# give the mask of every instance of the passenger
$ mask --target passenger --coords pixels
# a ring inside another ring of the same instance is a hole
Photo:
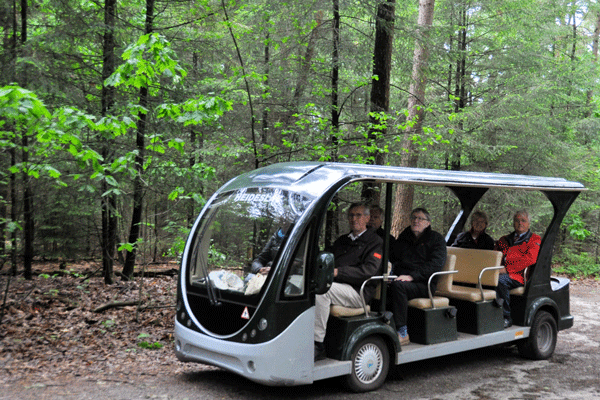
[[[324,341],[331,305],[338,305],[355,308],[362,308],[363,304],[359,293],[361,286],[365,280],[381,272],[382,246],[382,240],[372,228],[368,229],[367,224],[369,220],[369,210],[364,204],[353,203],[348,210],[348,218],[351,232],[341,236],[335,241],[331,249],[335,259],[335,263],[333,283],[327,293],[320,295],[316,295],[315,304],[315,331],[314,335],[315,347],[315,361],[326,358]],[[367,286],[364,291],[364,297],[367,304],[375,295],[375,286]]]
[[[394,320],[401,345],[406,345],[410,341],[407,329],[407,321],[408,301],[414,298],[428,297],[428,280],[434,272],[441,271],[445,263],[447,253],[445,240],[442,235],[431,228],[431,219],[429,213],[423,208],[416,208],[411,212],[410,221],[410,226],[402,231],[390,249],[390,258],[393,266],[392,274],[398,276],[389,286],[388,296],[390,309],[393,313]],[[436,278],[432,282],[432,292],[435,292]]]
[[[481,211],[476,211],[472,214],[471,221],[471,229],[468,231],[460,233],[452,245],[452,247],[469,248],[476,249],[493,250],[495,245],[493,238],[485,232],[488,224],[488,218],[485,212]]]
[[[271,237],[263,249],[259,254],[253,261],[251,267],[250,272],[256,274],[260,273],[264,275],[268,273],[274,259],[277,254],[285,236],[285,232],[283,228],[279,228]]]
[[[376,232],[383,240],[385,236],[385,231],[382,227],[383,220],[382,217],[383,213],[383,209],[378,205],[372,205],[370,208],[370,218],[369,222],[367,226],[372,227],[376,229]],[[390,245],[395,239],[390,233],[389,237],[389,241]]]
[[[525,280],[524,271],[526,268],[536,263],[541,243],[541,237],[530,231],[530,218],[528,212],[524,210],[520,210],[515,213],[513,218],[514,232],[500,238],[496,245],[496,250],[503,252],[502,264],[505,268],[501,272],[496,292],[497,301],[503,305],[504,323],[505,328],[512,326],[511,312],[509,303],[510,299],[510,290],[524,285]]]

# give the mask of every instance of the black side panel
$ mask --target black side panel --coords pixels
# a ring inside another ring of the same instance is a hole
[[[240,330],[247,324],[249,319],[255,313],[255,308],[248,306],[246,311],[246,306],[237,304],[230,302],[220,302],[220,305],[211,305],[207,297],[188,292],[188,300],[191,311],[203,327],[207,330],[217,335],[230,335]]]

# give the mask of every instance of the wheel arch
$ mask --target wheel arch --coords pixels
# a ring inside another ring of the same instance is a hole
[[[357,344],[364,339],[370,336],[378,336],[383,340],[390,354],[390,360],[394,360],[395,364],[397,359],[396,355],[400,348],[396,333],[393,328],[386,324],[373,322],[362,326],[351,334],[346,344],[342,353],[342,360],[350,360],[352,356],[352,351]]]
[[[555,301],[548,297],[542,297],[535,300],[528,309],[528,313],[525,322],[525,326],[531,326],[534,318],[537,313],[542,310],[547,312],[551,314],[557,323],[557,325],[560,320],[559,309]]]

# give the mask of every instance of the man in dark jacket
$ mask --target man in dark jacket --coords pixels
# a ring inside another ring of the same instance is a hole
[[[378,205],[372,205],[370,208],[370,220],[367,227],[376,229],[376,233],[383,239],[385,239],[385,231],[383,227],[382,228],[383,220],[382,215],[384,214],[383,209]],[[390,233],[389,236],[389,244],[391,245],[395,239]]]
[[[411,223],[397,238],[390,251],[390,258],[393,266],[392,273],[398,277],[390,284],[388,294],[390,302],[390,308],[393,314],[401,345],[408,344],[410,340],[408,334],[406,325],[407,321],[408,301],[414,298],[428,297],[428,280],[434,272],[441,271],[445,263],[447,253],[445,240],[441,234],[431,229],[431,218],[426,209],[416,208],[411,213],[410,219]],[[432,286],[432,292],[435,292],[435,277]]]
[[[347,307],[358,308],[363,306],[359,291],[364,281],[374,275],[381,274],[382,240],[372,228],[366,229],[370,217],[369,208],[362,204],[356,203],[351,205],[348,211],[348,216],[351,232],[338,238],[329,250],[333,253],[335,258],[334,281],[328,292],[322,295],[316,295],[315,302],[315,360],[325,358],[324,338],[331,305],[339,305]],[[364,292],[365,300],[367,304],[374,296],[375,288],[368,286]]]
[[[270,270],[270,268],[277,254],[285,236],[284,230],[280,227],[277,231],[268,241],[264,248],[252,263],[250,272],[256,274],[260,273],[263,274],[267,274]]]

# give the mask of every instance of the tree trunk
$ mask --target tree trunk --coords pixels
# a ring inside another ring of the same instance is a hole
[[[466,7],[465,5],[460,11],[460,19],[459,26],[461,26],[457,36],[457,45],[459,57],[456,63],[455,85],[454,92],[454,112],[458,113],[466,107],[466,82],[467,74],[466,69],[467,47],[467,31],[468,19]],[[446,161],[446,168],[452,170],[460,170],[460,164],[461,154],[458,145],[451,147],[457,149],[455,153],[449,155],[449,160]],[[459,121],[459,132],[462,132],[463,122]],[[457,138],[452,140],[458,140]]]
[[[371,88],[369,121],[372,126],[377,126],[382,122],[375,115],[389,112],[390,95],[391,65],[393,46],[393,36],[395,20],[395,0],[388,0],[379,4],[376,21],[376,32],[373,59],[373,74],[378,79],[373,79]],[[379,144],[382,138],[387,132],[387,128],[371,128],[369,132],[367,146],[376,149],[367,153],[368,164],[383,165],[385,161],[385,153],[379,150]],[[380,204],[380,185],[375,185],[371,183],[364,183],[362,190],[362,198],[369,203]]]
[[[33,254],[34,227],[33,208],[33,193],[31,187],[30,178],[27,173],[23,173],[23,185],[24,189],[23,202],[24,226],[24,244],[23,259],[24,275],[25,279],[32,279],[32,268]],[[23,133],[22,140],[23,151],[22,154],[22,161],[24,165],[27,165],[29,156],[28,149],[28,137],[26,133]]]
[[[595,29],[593,35],[593,48],[592,46],[593,62],[596,64],[598,61],[598,53],[600,33],[600,11],[597,15]],[[590,118],[593,111],[593,107],[591,107],[591,104],[593,96],[593,89],[591,88],[587,91],[586,110],[585,117]]]
[[[316,25],[309,37],[305,52],[299,67],[298,76],[296,82],[292,99],[286,112],[283,118],[283,125],[284,129],[290,128],[293,123],[293,117],[298,111],[301,97],[306,88],[313,57],[315,52],[315,47],[318,37],[319,30],[322,24],[322,13],[318,12],[316,16]],[[336,34],[335,10],[334,13],[334,22],[333,20],[334,38]],[[295,132],[291,138],[292,142],[296,142],[297,138]],[[337,31],[339,36],[339,15],[338,18],[338,24]],[[339,4],[338,6],[338,15],[339,13]],[[295,129],[291,129],[294,133]],[[334,3],[334,10],[335,8],[335,1]]]
[[[24,270],[24,276],[27,280],[32,278],[33,245],[34,235],[33,202],[33,193],[30,182],[30,178],[27,173],[23,173],[22,180],[23,188],[23,210],[24,224],[23,228],[24,240],[23,256]],[[27,40],[27,30],[28,4],[27,0],[21,0],[21,38],[20,42],[22,50]],[[26,167],[29,160],[28,137],[27,132],[23,132],[21,137],[22,161]],[[25,65],[21,73],[20,80],[22,88],[28,86],[27,68]]]
[[[102,242],[101,240],[103,273],[105,284],[113,284],[113,276],[114,256],[116,249],[116,230],[117,226],[116,207],[116,196],[112,193],[101,198],[102,221]],[[103,57],[102,82],[104,82],[115,70],[115,56],[114,52],[115,44],[114,36],[116,5],[116,0],[106,0],[104,17],[105,27],[103,42]],[[101,97],[101,114],[103,117],[109,115],[114,105],[114,86],[107,86],[103,83]],[[110,149],[110,144],[105,141],[101,152],[105,163],[110,164],[112,157]],[[102,185],[102,193],[108,192],[108,185],[105,180]]]
[[[339,0],[333,0],[333,18],[332,41],[333,45],[332,52],[332,64],[331,87],[331,142],[332,146],[331,159],[333,162],[337,161],[337,149],[339,129],[339,118],[340,114],[339,105],[339,59],[340,23]]]
[[[268,29],[266,31],[264,53],[264,62],[265,66],[264,77],[264,86],[263,95],[265,99],[268,98],[270,91],[269,83],[270,63],[270,33]],[[269,130],[269,107],[266,105],[264,105],[262,115],[262,142],[263,144],[267,143]]]
[[[0,255],[4,256],[6,251],[7,230],[8,212],[8,204],[7,200],[9,199],[9,187],[6,181],[0,183],[0,199],[5,199],[0,204]],[[4,162],[2,162],[2,169],[7,169],[8,165]],[[0,264],[0,271],[2,268],[3,264]]]
[[[16,81],[16,63],[18,56],[18,44],[17,7],[16,2],[13,2],[12,16],[12,39],[11,41],[12,75],[9,77],[10,81]],[[13,224],[17,221],[17,216],[16,212],[17,208],[16,173],[10,173],[9,181],[10,203],[10,220]],[[11,253],[10,251],[11,269],[11,273],[13,276],[17,276],[17,232],[14,228],[10,231]],[[14,167],[16,164],[16,152],[15,147],[9,147],[10,161],[10,167]]]
[[[418,154],[411,140],[411,135],[422,135],[422,126],[424,114],[426,79],[426,68],[429,54],[426,40],[428,35],[428,31],[432,24],[435,0],[420,0],[417,31],[413,61],[412,79],[409,91],[408,106],[408,116],[409,126],[405,131],[403,141],[403,148],[407,150],[401,160],[401,165],[407,167],[416,167],[418,162]],[[397,185],[394,208],[395,211],[391,229],[395,237],[408,223],[408,217],[413,207],[414,185]]]
[[[11,173],[10,176],[11,205],[11,220],[14,224],[17,220],[17,210],[18,202],[17,198],[16,181],[17,181],[15,173]],[[13,228],[11,231],[11,274],[15,277],[17,274],[17,245],[18,241],[17,234],[17,230]],[[16,166],[16,152],[15,148],[10,148],[11,162],[11,166]]]
[[[339,106],[339,59],[340,23],[339,0],[332,0],[333,12],[332,37],[333,48],[332,49],[332,64],[331,87],[331,134],[330,138],[331,144],[330,157],[330,161],[337,162],[338,139],[339,129],[339,117],[340,113]],[[327,246],[331,245],[335,238],[335,233],[334,226],[336,226],[337,221],[335,209],[337,209],[337,195],[332,201],[336,207],[330,207],[327,211],[326,217],[325,238],[325,242]]]
[[[136,136],[136,140],[137,154],[135,159],[136,171],[137,172],[134,180],[132,217],[128,242],[134,247],[127,253],[123,270],[124,279],[130,279],[133,275],[138,246],[138,240],[140,236],[140,228],[142,220],[143,203],[144,191],[142,177],[145,152],[145,136],[147,128],[147,112],[140,112]],[[146,7],[146,13],[145,34],[149,34],[153,32],[154,8],[154,0],[147,0]],[[139,104],[143,110],[147,110],[149,93],[147,85],[140,88],[140,96]]]

